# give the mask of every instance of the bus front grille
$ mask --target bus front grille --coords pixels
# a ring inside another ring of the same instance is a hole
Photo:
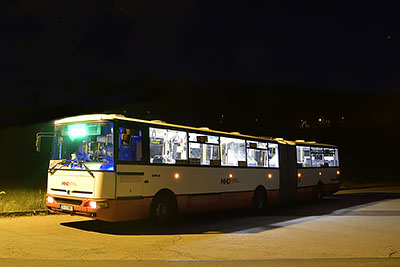
[[[69,199],[59,198],[55,198],[56,202],[60,203],[69,204],[76,205],[80,205],[82,204],[82,200]]]

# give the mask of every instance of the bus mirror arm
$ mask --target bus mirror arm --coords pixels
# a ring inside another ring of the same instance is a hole
[[[53,138],[55,137],[55,133],[53,132],[38,132],[37,134],[36,132],[36,137],[35,144],[36,150],[37,152],[41,152],[41,138]]]

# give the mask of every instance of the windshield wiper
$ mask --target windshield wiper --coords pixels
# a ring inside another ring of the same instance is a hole
[[[62,168],[64,166],[69,166],[70,164],[65,165],[66,162],[67,164],[67,160],[63,160],[59,162],[58,162],[49,169],[49,173],[52,175],[58,170]],[[63,165],[59,168],[57,169],[55,168],[59,165]]]
[[[65,160],[65,159],[60,162],[56,163],[53,167],[50,168],[49,172],[52,176],[57,170],[59,170],[64,166],[68,166],[72,164],[73,163],[78,163],[78,167],[80,163],[90,175],[94,178],[95,178],[94,174],[93,173],[87,166],[83,161],[77,160]],[[63,165],[59,168],[55,168],[59,165]]]
[[[77,161],[80,163],[85,167],[86,171],[88,171],[89,175],[90,174],[94,179],[95,177],[93,173],[87,166],[83,161]]]

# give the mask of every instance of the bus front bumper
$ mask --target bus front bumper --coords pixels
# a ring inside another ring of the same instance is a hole
[[[66,214],[83,216],[104,221],[112,222],[133,220],[146,218],[149,214],[149,210],[152,198],[125,200],[105,199],[87,199],[65,196],[60,196],[47,194],[46,199],[46,205],[50,211]]]
[[[97,218],[99,214],[104,213],[109,208],[109,204],[107,199],[86,199],[70,197],[52,195],[48,194],[46,196],[46,205],[49,210],[55,212],[88,217],[93,218]]]

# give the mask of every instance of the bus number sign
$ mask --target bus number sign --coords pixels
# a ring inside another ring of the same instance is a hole
[[[222,178],[220,183],[223,184],[230,185],[228,184],[240,183],[240,180],[237,178]]]
[[[221,184],[231,184],[232,180],[231,182],[231,179],[227,178],[222,178],[221,180]]]

